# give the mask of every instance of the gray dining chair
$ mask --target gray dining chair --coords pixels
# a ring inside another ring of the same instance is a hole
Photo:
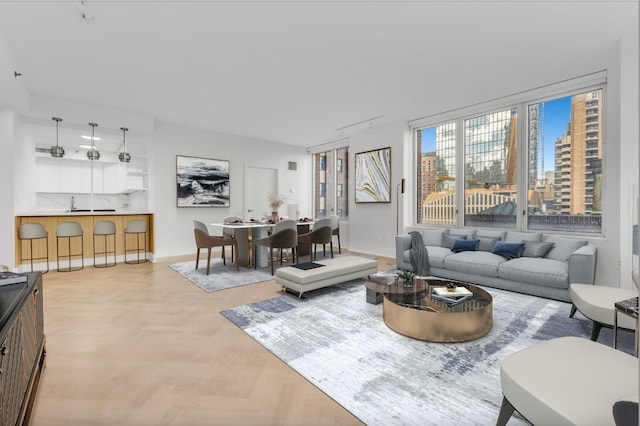
[[[317,257],[317,245],[322,243],[323,249],[323,256],[326,256],[326,244],[330,244],[330,254],[333,259],[333,244],[332,240],[333,236],[333,230],[331,224],[332,222],[330,218],[321,219],[314,223],[313,229],[309,232],[298,236],[299,244],[300,245],[304,244],[309,246],[309,250],[310,260],[315,260]]]
[[[282,255],[284,249],[291,249],[293,260],[295,263],[297,255],[298,237],[297,228],[293,228],[289,227],[289,224],[284,224],[279,227],[276,226],[282,222],[278,222],[274,228],[273,232],[270,236],[253,241],[253,247],[254,269],[258,268],[255,259],[257,259],[257,246],[264,246],[268,248],[269,254],[269,262],[271,266],[271,274],[274,275],[274,269],[273,248],[280,249],[280,263],[283,264]],[[291,221],[295,225],[295,221]]]
[[[340,232],[340,225],[339,216],[337,215],[332,215],[328,217],[331,221],[332,231],[332,236],[337,236],[337,238],[339,254],[341,254]]]
[[[243,218],[236,216],[228,216],[223,219],[223,224],[243,223]],[[223,228],[222,233],[223,238],[236,238],[236,233],[235,229]],[[231,249],[232,262],[235,258],[235,254],[234,247],[232,244]],[[224,256],[224,250],[223,248],[222,256]],[[249,242],[250,244],[250,239]]]

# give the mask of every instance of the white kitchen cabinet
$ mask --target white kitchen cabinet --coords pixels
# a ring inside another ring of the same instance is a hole
[[[104,187],[103,189],[105,194],[115,194],[122,193],[126,189],[127,177],[127,165],[124,163],[116,163],[114,164],[104,164]]]
[[[42,156],[36,158],[37,168],[37,192],[44,193],[96,194],[124,194],[148,189],[148,172],[146,159],[130,163],[95,161],[80,159],[55,158]]]
[[[38,158],[37,165],[37,192],[60,192],[59,179],[59,164],[60,160],[56,158]]]

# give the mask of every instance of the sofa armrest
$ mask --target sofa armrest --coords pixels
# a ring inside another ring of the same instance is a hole
[[[403,234],[395,236],[396,254],[396,268],[402,270],[407,270],[412,271],[413,269],[410,263],[405,262],[403,258],[404,251],[410,250],[411,246],[411,234]]]
[[[572,254],[569,259],[569,284],[575,283],[594,284],[595,278],[597,255],[597,250],[595,246],[590,244],[581,247]]]

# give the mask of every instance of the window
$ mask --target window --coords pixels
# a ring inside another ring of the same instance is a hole
[[[439,126],[418,130],[417,137],[418,156],[422,173],[418,173],[418,207],[417,211],[418,223],[445,224],[456,224],[456,187],[455,183],[456,169],[456,123],[448,123]]]
[[[516,205],[517,197],[516,164],[517,160],[516,149],[516,130],[517,116],[515,108],[495,112],[465,120],[464,124],[465,158],[464,226],[514,228],[516,224]]]
[[[602,126],[602,89],[599,89],[528,105],[529,115],[529,171],[527,216],[529,229],[536,230],[559,230],[585,232],[601,232],[602,228],[602,148],[603,138],[600,130]]]
[[[346,218],[348,211],[348,193],[347,189],[348,179],[347,167],[346,167],[348,156],[348,148],[342,148],[313,154],[314,164],[314,217],[320,218],[337,213],[342,218]]]
[[[477,227],[494,227],[510,229],[592,233],[602,233],[603,155],[603,83],[591,89],[573,91],[565,95],[535,100],[520,99],[510,107],[457,118],[444,123],[416,129],[417,155],[417,223]],[[463,214],[458,214],[458,204],[463,204]],[[457,179],[456,173],[464,173],[464,179]],[[523,130],[518,124],[519,119],[525,125]]]

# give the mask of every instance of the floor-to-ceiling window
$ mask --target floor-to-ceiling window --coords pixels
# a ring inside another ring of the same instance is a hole
[[[461,112],[459,117],[452,117],[449,112],[445,121],[431,125],[416,128],[417,156],[416,167],[417,189],[415,210],[417,222],[422,224],[509,228],[569,232],[602,233],[603,169],[603,103],[605,84],[603,79],[597,85],[546,96],[519,99],[507,107],[493,108],[488,103],[486,111],[482,111],[482,106],[474,106],[474,113]]]
[[[321,218],[335,214],[344,219],[348,217],[348,148],[344,147],[313,154],[314,192],[314,217]]]

